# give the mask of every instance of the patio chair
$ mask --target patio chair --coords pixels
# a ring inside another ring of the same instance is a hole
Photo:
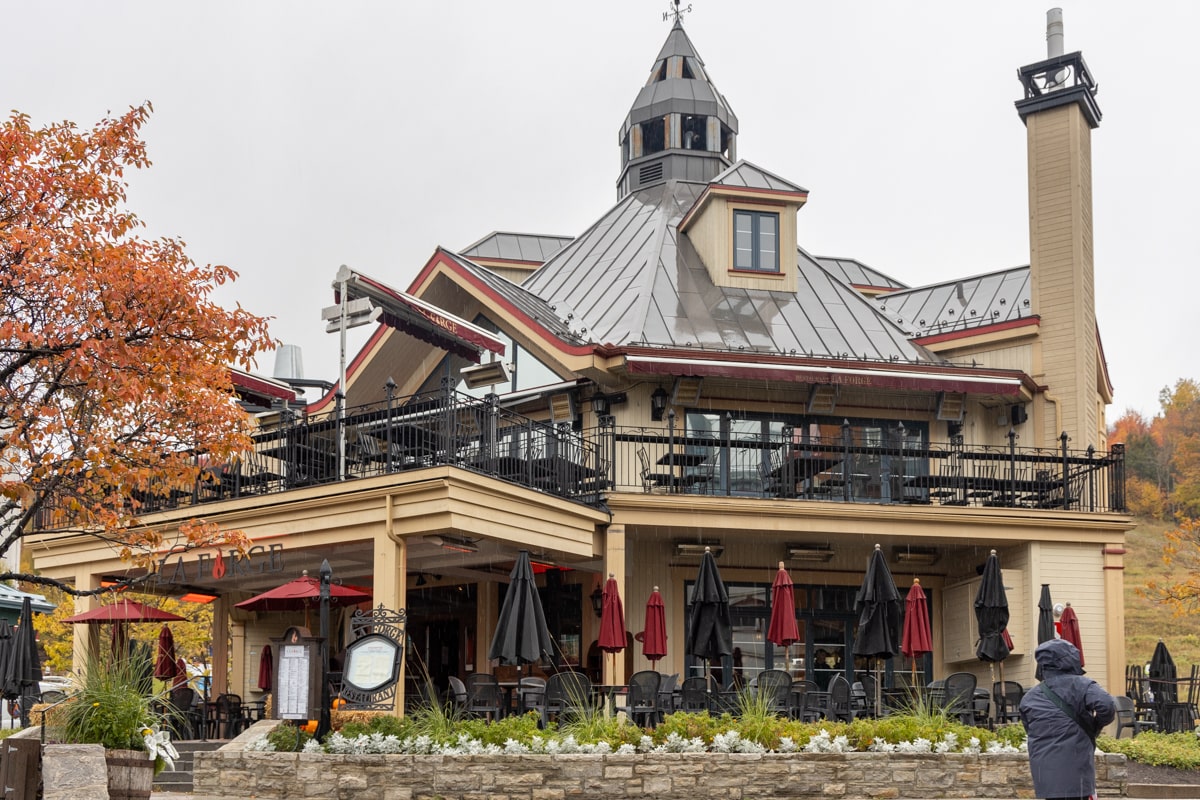
[[[814,681],[803,679],[793,679],[789,694],[789,718],[812,723],[820,719],[827,701]]]
[[[977,681],[975,674],[964,672],[956,672],[947,676],[944,683],[944,691],[942,705],[950,716],[957,716],[964,725],[975,725],[975,710],[974,697]]]
[[[659,700],[660,716],[676,710],[677,700],[676,692],[679,687],[679,673],[673,673],[664,677],[660,685],[659,692]]]
[[[494,675],[483,673],[471,673],[464,683],[466,691],[466,699],[465,712],[469,717],[484,718],[494,721],[502,717],[504,712],[503,705],[504,693]]]
[[[225,739],[231,739],[240,734],[246,725],[246,719],[243,713],[243,706],[242,699],[239,695],[227,693],[218,696],[215,702],[218,738]]]
[[[1143,712],[1139,712],[1133,699],[1124,695],[1114,696],[1116,711],[1115,723],[1116,727],[1114,738],[1120,738],[1123,730],[1128,728],[1132,731],[1131,736],[1135,737],[1141,730],[1154,730],[1157,722]]]
[[[542,725],[546,725],[551,719],[557,719],[565,715],[587,713],[592,707],[592,682],[584,673],[571,671],[554,673],[547,680],[545,694],[545,704],[542,710]]]
[[[851,686],[843,674],[839,673],[830,680],[825,714],[825,718],[837,721],[852,722],[856,716],[851,697]]]
[[[625,704],[615,706],[616,710],[625,712],[631,721],[644,727],[655,727],[661,720],[661,712],[659,704],[659,691],[662,680],[661,674],[653,670],[644,670],[633,673],[629,681]]]
[[[165,724],[172,732],[172,738],[182,740],[197,738],[202,721],[202,713],[196,706],[197,694],[195,690],[188,686],[184,685],[171,690],[165,710],[166,714]]]
[[[1019,707],[1024,694],[1024,687],[1017,681],[998,681],[993,684],[992,696],[995,709],[994,719],[997,724],[1020,721]]]
[[[545,701],[546,679],[538,676],[524,676],[519,679],[516,689],[517,695],[516,701],[518,714],[524,714],[530,711],[535,711],[541,717]]]
[[[772,712],[784,717],[789,717],[791,704],[792,678],[787,671],[779,669],[767,669],[758,674],[756,681],[756,691],[758,696],[766,700]]]
[[[709,707],[709,701],[708,682],[704,676],[693,676],[685,679],[681,685],[679,710],[689,712],[707,711]]]
[[[452,706],[454,710],[461,711],[465,711],[467,700],[467,692],[466,687],[462,680],[455,676],[448,676],[448,685],[447,700]]]

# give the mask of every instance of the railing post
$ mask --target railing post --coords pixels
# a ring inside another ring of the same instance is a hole
[[[1086,450],[1088,462],[1087,474],[1088,478],[1088,511],[1095,511],[1094,471],[1094,465],[1093,461],[1095,453],[1095,446],[1090,444]]]
[[[1062,507],[1066,510],[1069,505],[1069,467],[1068,444],[1070,438],[1065,430],[1060,433],[1062,465]]]
[[[1110,486],[1110,510],[1124,512],[1126,508],[1125,497],[1125,446],[1122,442],[1110,445],[1109,461],[1110,461],[1108,481]]]
[[[1010,466],[1010,471],[1008,487],[1005,489],[1003,501],[1006,506],[1015,506],[1016,502],[1016,493],[1014,481],[1016,480],[1016,447],[1015,443],[1018,436],[1014,428],[1010,426],[1010,429],[1007,435],[1009,442]]]
[[[453,397],[453,385],[449,377],[443,377],[442,382],[442,391],[445,408],[445,423],[443,427],[441,447],[442,457],[441,463],[446,464],[452,463],[451,451],[451,444],[455,439]]]
[[[386,450],[386,469],[389,474],[393,471],[393,449],[392,447],[393,421],[392,417],[393,413],[394,393],[397,385],[393,379],[389,376],[385,384],[386,408],[387,408],[386,415],[385,442]]]
[[[346,442],[344,413],[345,395],[340,386],[338,391],[335,395],[337,445],[338,481],[345,481],[346,457]]]
[[[725,487],[725,492],[726,496],[731,496],[732,492],[732,433],[732,428],[733,416],[731,412],[727,411],[725,415],[724,424],[725,433],[724,444],[724,452],[722,460],[722,470],[721,479]]]
[[[899,443],[899,479],[896,484],[897,490],[899,494],[898,498],[893,498],[894,502],[903,502],[905,498],[905,490],[904,486],[906,469],[906,441],[907,431],[902,421],[898,425]]]
[[[843,498],[845,502],[850,502],[851,498],[851,482],[850,459],[851,437],[851,427],[848,419],[843,419],[842,430],[843,458],[842,462],[843,480]]]
[[[676,413],[673,406],[667,411],[669,436],[668,439],[668,473],[670,484],[670,492],[676,492],[682,481],[676,481],[675,470],[675,459],[674,442]]]

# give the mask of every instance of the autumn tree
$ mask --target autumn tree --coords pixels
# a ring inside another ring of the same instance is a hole
[[[199,266],[186,255],[184,242],[175,238],[145,239],[142,222],[126,207],[126,171],[150,165],[140,133],[152,110],[148,103],[82,131],[69,121],[35,128],[25,114],[13,114],[0,128],[0,555],[36,527],[99,538],[125,558],[144,564],[161,551],[241,541],[237,532],[222,532],[199,520],[185,525],[168,539],[139,521],[140,502],[157,488],[192,485],[202,467],[196,454],[221,462],[247,447],[246,419],[235,402],[229,367],[252,368],[254,355],[271,346],[266,320],[238,307],[229,311],[211,300],[212,291],[237,277],[228,266]],[[26,573],[0,575],[42,585],[58,583]]]

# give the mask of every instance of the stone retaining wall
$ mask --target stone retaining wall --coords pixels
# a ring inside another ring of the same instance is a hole
[[[213,798],[279,800],[290,798],[355,799],[368,796],[382,800],[566,800],[577,796],[596,800],[698,800],[711,797],[750,800],[774,798],[831,797],[853,800],[875,798],[1033,798],[1028,762],[1026,755],[902,754],[852,753],[840,754],[709,754],[429,756],[381,755],[356,756],[245,751],[244,743],[262,734],[252,729],[218,751],[196,754],[195,795]],[[1124,755],[1096,756],[1099,795],[1122,796],[1126,775]]]

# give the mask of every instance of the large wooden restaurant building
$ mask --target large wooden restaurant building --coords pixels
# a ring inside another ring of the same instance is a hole
[[[620,128],[617,202],[575,237],[496,232],[457,252],[438,247],[405,291],[388,284],[387,273],[342,269],[334,279],[334,303],[379,309],[374,335],[320,398],[306,403],[295,375],[236,377],[243,404],[256,421],[255,446],[236,463],[216,465],[189,491],[169,491],[143,509],[142,522],[167,531],[195,517],[245,532],[253,544],[244,555],[207,549],[161,561],[153,591],[214,597],[213,690],[258,699],[257,668],[263,647],[290,625],[317,626],[306,613],[248,612],[236,603],[330,562],[335,580],[370,591],[372,606],[407,611],[407,693],[419,669],[443,686],[448,677],[505,671],[487,657],[512,565],[521,549],[530,552],[556,649],[554,668],[577,666],[609,685],[650,666],[640,645],[645,603],[656,587],[665,603],[669,653],[654,665],[662,673],[694,674],[706,665],[685,654],[684,614],[703,550],[713,551],[731,598],[735,654],[713,668],[748,680],[767,667],[816,678],[867,667],[853,656],[854,597],[872,550],[880,544],[902,595],[917,578],[927,594],[933,633],[932,654],[888,661],[886,681],[932,680],[966,670],[990,688],[994,668],[976,658],[975,594],[988,553],[999,555],[1011,614],[1004,678],[1033,684],[1037,603],[1043,583],[1079,617],[1089,674],[1114,690],[1123,681],[1123,543],[1132,522],[1124,507],[1123,448],[1106,440],[1105,408],[1112,398],[1094,307],[1090,136],[1101,120],[1093,80],[1080,53],[1063,54],[1020,68],[1013,136],[1024,126],[1028,149],[1030,264],[913,287],[849,257],[818,257],[806,251],[797,225],[808,191],[738,153],[739,121],[676,20]],[[31,546],[36,570],[87,590],[131,569],[95,540],[44,531]],[[611,573],[624,601],[629,645],[619,658],[602,657],[597,647],[599,588]],[[773,578],[782,561],[792,578],[801,641],[785,649],[766,641]],[[345,645],[347,608],[335,612],[333,651]],[[78,625],[76,655],[81,660],[94,633]],[[104,600],[80,598],[81,613]]]

